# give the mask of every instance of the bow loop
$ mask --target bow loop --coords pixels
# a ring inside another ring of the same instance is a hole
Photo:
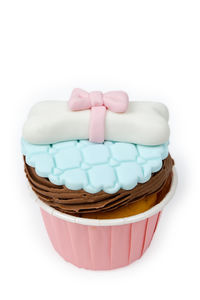
[[[104,105],[111,111],[117,113],[122,113],[126,111],[128,107],[128,96],[125,92],[121,91],[112,91],[104,94]]]
[[[91,108],[91,103],[89,95],[89,93],[81,89],[80,89],[77,88],[72,91],[71,97],[68,103],[69,106],[72,111],[86,110]]]

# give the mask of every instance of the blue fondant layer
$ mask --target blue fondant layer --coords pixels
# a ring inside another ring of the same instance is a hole
[[[22,151],[26,158],[27,164],[35,168],[37,174],[42,177],[47,177],[53,183],[57,185],[63,185],[72,190],[76,190],[83,189],[90,193],[96,193],[102,190],[110,194],[117,192],[120,188],[128,190],[133,189],[139,183],[144,183],[150,179],[153,172],[159,171],[162,167],[162,160],[168,156],[168,143],[156,146],[145,146],[128,143],[108,142],[101,144],[95,144],[88,141],[75,141],[63,142],[50,145],[35,145],[28,143],[22,139]]]

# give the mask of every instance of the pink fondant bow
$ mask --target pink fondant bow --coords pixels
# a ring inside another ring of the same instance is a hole
[[[125,92],[121,91],[114,91],[108,92],[104,94],[97,91],[89,93],[83,90],[79,89],[73,89],[71,97],[68,103],[71,110],[73,111],[77,111],[91,109],[91,113],[89,131],[89,141],[97,143],[102,143],[104,140],[104,129],[106,109],[116,113],[122,113],[127,111],[128,105],[128,100],[129,102],[128,96]]]

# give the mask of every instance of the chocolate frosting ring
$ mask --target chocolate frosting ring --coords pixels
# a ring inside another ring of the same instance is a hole
[[[164,160],[160,171],[152,174],[150,180],[142,184],[138,183],[136,187],[131,190],[126,190],[120,189],[116,194],[108,194],[103,191],[93,194],[88,193],[83,190],[69,190],[65,185],[59,186],[51,183],[48,178],[44,178],[37,175],[34,168],[27,165],[24,158],[25,173],[32,188],[40,200],[41,200],[50,206],[62,212],[77,215],[88,213],[110,211],[122,206],[132,203],[152,194],[161,192],[166,183],[172,175],[172,169],[174,162],[169,154],[168,157]]]

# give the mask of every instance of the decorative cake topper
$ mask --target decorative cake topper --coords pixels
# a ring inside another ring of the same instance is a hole
[[[169,116],[167,107],[164,104],[156,102],[144,102],[130,101],[128,104],[128,96],[122,92],[112,92],[104,94],[97,92],[88,93],[81,90],[75,90],[67,106],[65,101],[45,101],[34,104],[24,125],[23,132],[23,138],[28,142],[32,144],[51,144],[65,141],[82,140],[102,141],[104,140],[118,142],[125,142],[146,145],[159,145],[168,142],[170,130],[169,131],[168,120]],[[115,113],[125,111],[125,113]],[[72,111],[70,107],[74,110],[80,111]]]
[[[121,91],[114,91],[108,92],[104,94],[98,91],[92,92],[89,93],[81,89],[76,88],[72,92],[71,98],[68,103],[69,107],[72,111],[76,111],[92,109],[91,110],[90,122],[89,127],[89,138],[90,142],[100,143],[104,143],[104,138],[106,109],[116,113],[123,113],[127,111],[128,105],[128,100],[129,102],[128,96],[125,92]]]

